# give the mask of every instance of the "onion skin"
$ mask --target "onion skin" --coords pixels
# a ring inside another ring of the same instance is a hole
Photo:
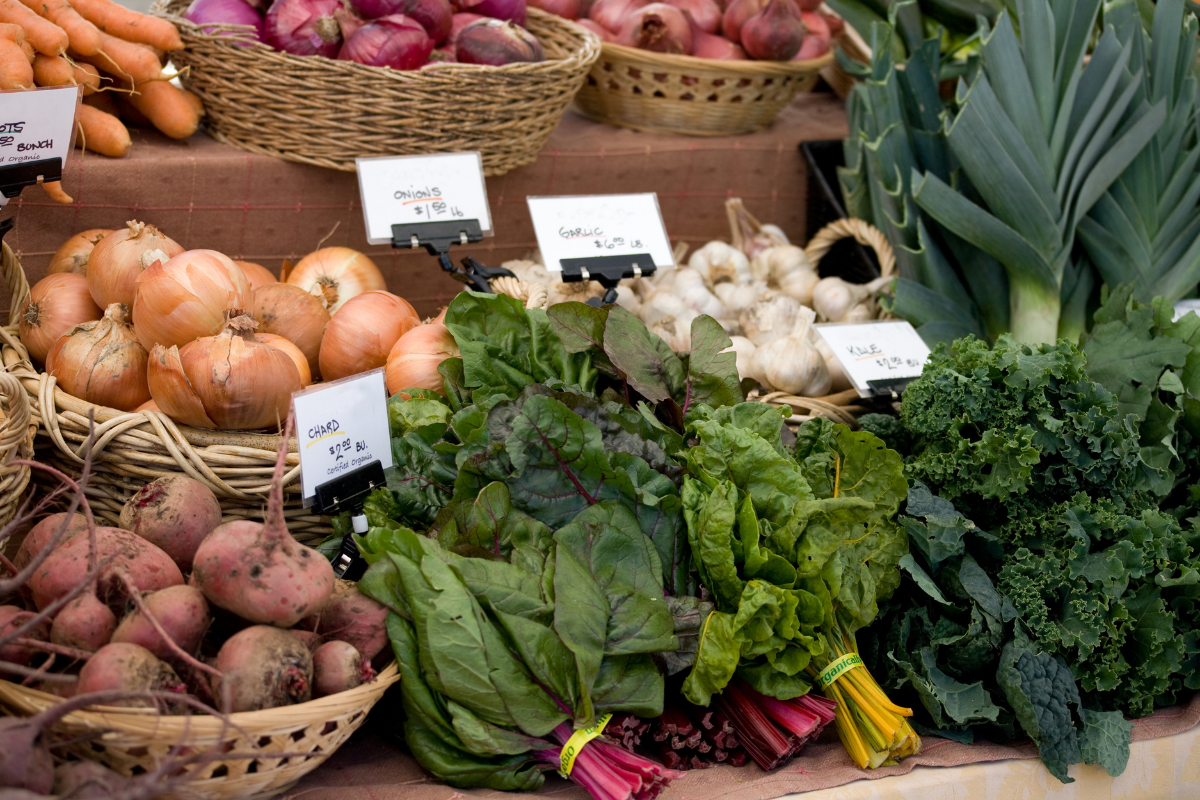
[[[438,367],[445,359],[461,355],[457,343],[445,325],[435,322],[415,327],[400,337],[389,353],[386,364],[386,379],[388,392],[393,395],[408,389],[424,389],[444,393],[445,389],[443,376],[438,372]]]
[[[801,20],[799,9],[792,0],[770,0],[763,10],[745,21],[740,30],[740,44],[750,57],[758,60],[789,61],[800,51],[808,30]]]
[[[453,10],[449,0],[351,0],[351,7],[369,21],[393,15],[403,15],[417,21],[436,45],[441,45],[450,36],[452,24]],[[346,36],[348,40],[352,34],[347,32]]]
[[[336,313],[347,300],[366,291],[386,290],[386,283],[379,269],[369,257],[353,249],[342,247],[330,247],[318,250],[306,256],[297,263],[287,275],[286,282],[298,286],[322,300],[331,315]]]
[[[747,55],[741,46],[721,36],[708,34],[698,30],[693,30],[693,56],[713,60],[747,60]]]
[[[369,21],[347,39],[338,54],[338,59],[376,67],[384,67],[396,70],[414,70],[426,63],[434,47],[434,41],[428,36],[424,27],[414,19],[399,13]]]
[[[58,338],[76,325],[101,319],[103,313],[93,300],[88,290],[86,278],[82,275],[74,273],[59,273],[46,276],[32,288],[29,297],[21,310],[19,320],[19,337],[33,358],[40,362],[46,359],[47,354]]]
[[[527,20],[527,7],[526,0],[453,0],[458,10],[478,14],[482,16],[512,22],[523,27]]]
[[[348,313],[333,315],[322,340],[319,360],[321,377],[327,381],[335,380],[385,366],[390,351],[401,336],[421,323],[415,309],[405,300],[385,291],[371,291],[352,298],[345,307]]]
[[[147,354],[127,321],[129,309],[121,304],[111,304],[102,319],[78,325],[59,338],[46,356],[46,371],[57,379],[58,386],[71,395],[95,404],[124,411],[132,411],[151,397],[147,382]]]
[[[620,30],[627,18],[637,10],[649,4],[650,0],[596,0],[589,12],[589,18],[605,29],[614,33]]]
[[[792,61],[804,61],[820,57],[830,50],[832,41],[832,33],[831,28],[827,20],[819,14],[808,11],[801,11],[801,18],[808,31],[797,54],[793,57]]]
[[[576,19],[575,23],[596,35],[603,41],[613,43],[617,42],[615,34],[594,21],[590,19]]]
[[[331,316],[320,300],[299,287],[289,283],[276,283],[260,288],[253,293],[251,314],[259,323],[258,332],[275,334],[290,340],[306,357],[310,374],[314,380],[319,379],[319,355],[322,338]]]
[[[687,13],[696,26],[702,31],[709,34],[715,34],[719,33],[722,23],[723,14],[721,8],[712,0],[662,0],[667,4]]]
[[[129,221],[126,228],[107,235],[96,244],[89,259],[87,276],[89,289],[97,305],[105,309],[115,302],[133,307],[136,283],[140,274],[155,263],[164,262],[185,251],[182,246],[159,232],[154,226],[135,221]]]
[[[651,3],[632,13],[625,21],[617,35],[618,44],[660,53],[690,55],[693,48],[691,25],[687,17],[678,9],[664,3]]]
[[[47,274],[71,273],[86,275],[88,262],[95,245],[105,236],[115,232],[110,229],[89,229],[76,234],[66,240],[53,256],[47,270]]]
[[[342,6],[340,0],[275,0],[266,14],[263,34],[264,42],[278,50],[300,56],[320,55],[330,58],[335,58],[342,41],[342,31],[334,15]]]
[[[184,13],[184,18],[198,25],[243,25],[253,28],[253,39],[260,41],[263,37],[263,19],[257,10],[244,0],[193,0]],[[214,28],[203,28],[205,33],[211,35],[235,35],[227,31],[218,31]],[[238,34],[244,37],[245,31]]]
[[[725,37],[734,43],[741,44],[741,28],[748,19],[762,11],[769,0],[731,0],[725,10],[722,21],[722,31]]]
[[[136,408],[134,412],[150,411],[161,412],[161,410],[153,399],[150,399]]]
[[[278,278],[266,268],[256,263],[235,260],[234,263],[240,268],[247,279],[250,285],[251,290],[254,291],[268,284],[278,283]]]
[[[295,344],[281,336],[269,333],[256,333],[255,338],[258,342],[278,349],[287,354],[293,361],[298,371],[302,388],[311,385],[312,381],[311,373],[305,356]]]
[[[224,327],[226,310],[249,308],[252,296],[249,282],[240,268],[229,258],[213,250],[192,250],[180,254],[164,264],[156,264],[138,277],[133,312],[137,334],[147,352],[160,344],[166,346],[182,346],[198,338],[215,335]]]
[[[452,18],[451,30],[445,43],[452,52],[458,36],[465,27],[473,22],[488,18],[478,14],[468,13],[455,13]]]
[[[231,318],[219,335],[197,339],[181,348],[156,345],[149,359],[149,387],[155,401],[163,412],[178,422],[198,427],[234,430],[262,429],[281,423],[288,415],[292,393],[300,388],[300,375],[292,357],[280,349],[256,341],[253,334],[254,320],[244,315]]]
[[[529,32],[515,23],[491,19],[486,19],[472,23],[463,29],[456,40],[456,58],[459,63],[495,66],[524,62],[540,62],[546,59],[541,43]]]

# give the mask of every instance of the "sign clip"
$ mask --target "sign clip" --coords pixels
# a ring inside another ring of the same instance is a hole
[[[616,289],[621,279],[652,276],[656,271],[656,267],[649,253],[638,253],[633,255],[603,256],[584,258],[565,258],[560,260],[562,271],[561,276],[564,283],[575,282],[595,281],[605,288],[606,292],[602,298],[593,298],[588,301],[588,305],[599,306],[615,303],[617,298]]]

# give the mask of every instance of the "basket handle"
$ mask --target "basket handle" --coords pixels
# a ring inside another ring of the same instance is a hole
[[[548,289],[540,283],[529,283],[514,277],[500,276],[490,280],[490,286],[495,293],[509,296],[524,302],[526,309],[539,308],[545,308],[548,301]]]
[[[4,241],[2,257],[0,257],[0,271],[4,271],[3,277],[10,291],[10,306],[8,319],[6,324],[14,329],[18,322],[18,316],[30,294],[30,286],[23,270],[7,242]]]
[[[880,263],[881,273],[880,277],[890,277],[894,275],[896,262],[894,251],[886,236],[875,227],[859,218],[834,220],[816,233],[805,248],[805,254],[815,268],[836,242],[846,238],[853,238],[861,244],[874,249]]]

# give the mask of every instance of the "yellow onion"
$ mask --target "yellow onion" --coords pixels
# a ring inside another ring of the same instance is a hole
[[[20,339],[32,357],[38,361],[44,361],[48,352],[57,339],[68,330],[84,322],[99,320],[102,316],[101,310],[93,301],[83,275],[71,273],[60,273],[47,276],[34,285],[20,313],[19,322]]]
[[[276,276],[263,266],[252,262],[238,261],[233,262],[242,270],[250,284],[252,290],[256,290],[266,285],[279,282]]]
[[[57,380],[58,386],[68,393],[92,403],[125,411],[134,410],[151,397],[147,382],[147,354],[128,322],[129,308],[122,304],[110,304],[102,319],[77,325],[59,338],[50,349],[46,359],[46,371]]]
[[[89,258],[87,272],[88,285],[94,300],[103,309],[114,303],[122,303],[130,307],[134,305],[135,286],[138,276],[153,264],[164,262],[183,252],[183,248],[173,240],[159,232],[154,226],[135,221],[129,221],[126,228],[107,235],[96,244]]]
[[[249,282],[234,262],[222,254],[211,250],[192,250],[180,254],[166,262],[154,265],[139,276],[133,311],[134,325],[140,340],[148,351],[156,345],[181,346],[198,338],[216,335],[224,326],[227,311],[234,309],[249,309],[252,295]]]
[[[389,353],[386,364],[386,381],[389,394],[395,394],[403,390],[421,388],[439,392],[444,392],[444,380],[437,368],[447,358],[459,356],[459,348],[453,336],[443,324],[435,322],[413,328],[399,338]]]
[[[159,408],[177,422],[198,427],[239,430],[265,428],[281,423],[288,415],[292,392],[301,388],[300,375],[292,357],[280,349],[257,341],[254,335],[255,320],[235,310],[218,335],[202,337],[183,346],[156,346],[150,355],[149,378],[150,391]]]
[[[148,411],[153,411],[157,412],[161,411],[156,402],[152,398],[136,408],[135,412]]]
[[[324,333],[319,354],[320,374],[325,381],[335,380],[385,366],[391,349],[402,335],[419,325],[421,321],[414,308],[404,299],[385,291],[369,291],[351,298],[339,312],[333,315]]]
[[[295,265],[287,276],[286,282],[298,286],[323,300],[331,315],[336,313],[346,301],[364,292],[386,289],[386,283],[379,269],[369,257],[355,250],[343,247],[331,247],[318,250],[306,256]]]
[[[319,378],[319,354],[322,337],[331,318],[322,301],[297,286],[287,283],[273,283],[253,291],[251,314],[259,323],[259,331],[279,335],[290,341],[303,352],[307,360],[310,373],[315,380]]]
[[[270,333],[255,333],[255,339],[259,342],[283,351],[291,357],[297,368],[302,388],[312,384],[311,372],[306,358],[301,350],[293,343],[284,337]]]
[[[109,229],[89,229],[76,234],[69,238],[55,253],[47,270],[47,274],[72,273],[82,275],[87,275],[87,265],[94,246],[105,236],[114,232]]]

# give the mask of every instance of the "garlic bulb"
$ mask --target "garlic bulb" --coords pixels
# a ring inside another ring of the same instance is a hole
[[[680,315],[673,317],[664,317],[652,325],[648,326],[649,330],[664,340],[673,351],[680,352],[691,352],[691,324],[700,315],[689,309],[685,309]]]
[[[642,309],[642,298],[635,292],[633,288],[622,283],[617,288],[617,296],[616,303],[636,316],[640,316]]]
[[[732,246],[720,241],[712,241],[705,245],[694,253],[689,260],[688,266],[701,274],[709,284],[714,285],[723,282],[747,282],[751,280],[750,265],[746,255]]]
[[[732,345],[721,352],[735,352],[736,358],[737,370],[740,378],[744,379],[752,376],[751,371],[752,359],[757,348],[753,342],[744,336],[735,335],[730,337]]]
[[[547,284],[549,298],[548,305],[553,305],[565,302],[585,302],[589,299],[602,297],[606,291],[599,283],[594,281],[572,282],[562,282],[561,273],[556,272],[551,274],[550,280]]]
[[[95,404],[125,411],[132,411],[149,399],[151,395],[147,382],[147,352],[139,342],[132,326],[128,324],[129,308],[123,304],[115,303],[109,305],[102,319],[79,324],[59,337],[46,355],[46,371],[57,379],[58,386],[71,395]]]
[[[759,281],[748,283],[739,284],[733,283],[721,283],[714,287],[714,293],[724,306],[727,314],[735,317],[758,301],[767,291],[766,283]]]
[[[825,362],[831,378],[830,392],[840,392],[851,388],[851,383],[846,375],[840,362],[825,339],[814,330],[811,338]]]
[[[772,290],[763,295],[759,301],[744,311],[739,318],[744,331],[744,335],[760,347],[776,339],[791,335],[797,324],[802,307],[799,302],[785,294]]]
[[[795,299],[803,305],[812,307],[813,301],[813,291],[821,279],[815,269],[807,269],[801,268],[793,271],[784,276],[778,283],[779,290],[785,294]]]
[[[794,271],[802,269],[810,271],[816,270],[802,248],[791,245],[779,245],[762,251],[751,261],[751,271],[756,280],[766,280],[773,286],[777,286],[783,279]]]
[[[648,327],[664,318],[682,315],[688,309],[681,300],[669,292],[659,291],[652,295],[642,304],[642,320]]]
[[[890,277],[882,277],[866,284],[854,284],[837,277],[829,277],[821,280],[813,289],[813,307],[821,320],[835,322],[844,321],[847,314],[855,306],[873,297],[894,279]]]
[[[816,315],[810,308],[802,308],[791,334],[775,339],[757,348],[751,361],[751,371],[754,378],[771,389],[801,396],[819,396],[828,394],[832,381],[828,368],[812,337],[812,324]]]
[[[508,269],[516,275],[518,279],[528,282],[549,285],[552,280],[552,273],[542,264],[531,260],[520,259],[502,263],[502,268]]]
[[[872,320],[877,317],[879,309],[878,303],[874,299],[868,298],[868,299],[854,306],[844,315],[840,321],[849,323],[854,322],[863,322]]]
[[[689,308],[701,314],[706,314],[715,318],[725,316],[725,308],[719,299],[708,289],[702,276],[695,270],[686,268],[678,271],[672,293],[676,296]]]

